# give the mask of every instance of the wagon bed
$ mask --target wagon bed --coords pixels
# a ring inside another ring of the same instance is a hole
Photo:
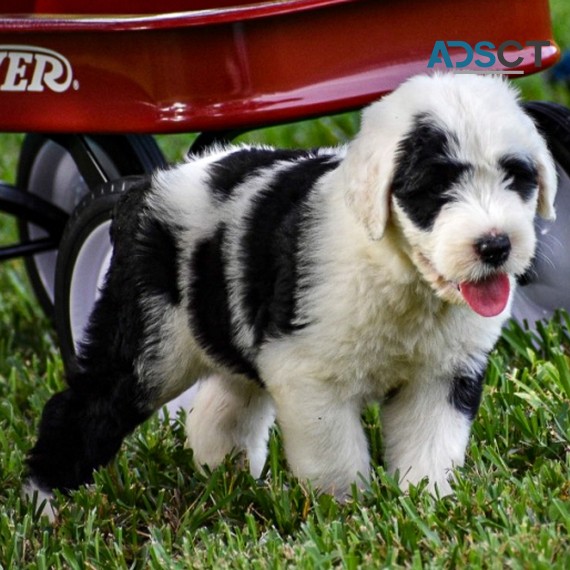
[[[227,130],[273,124],[360,107],[390,90],[413,74],[425,72],[436,39],[460,39],[472,44],[483,38],[497,45],[513,38],[523,44],[528,40],[552,39],[547,0],[503,0],[482,0],[475,5],[469,0],[305,0],[246,2],[238,0],[169,0],[160,3],[161,14],[154,13],[158,4],[155,0],[140,0],[134,14],[131,0],[98,0],[99,15],[87,13],[93,3],[80,0],[4,0],[0,15],[0,127],[1,131],[109,133],[156,133]],[[523,62],[516,68],[530,74],[536,70],[533,47],[522,51]],[[552,65],[559,53],[554,41],[542,50],[542,66]]]

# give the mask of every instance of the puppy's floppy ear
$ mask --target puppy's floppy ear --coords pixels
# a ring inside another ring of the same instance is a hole
[[[538,159],[538,184],[539,190],[537,210],[538,214],[544,219],[549,220],[554,220],[556,216],[554,205],[555,198],[558,186],[557,174],[553,157],[544,143],[543,148],[539,154]]]
[[[378,240],[383,236],[390,212],[390,187],[393,174],[395,146],[393,141],[383,133],[371,128],[366,123],[366,112],[363,119],[363,127],[361,131],[348,147],[347,154],[343,162],[345,200],[357,219],[366,229],[371,239]],[[374,109],[374,104],[367,112]]]

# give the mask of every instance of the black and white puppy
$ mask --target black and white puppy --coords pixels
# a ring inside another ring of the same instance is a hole
[[[468,75],[416,76],[364,112],[361,131],[346,148],[297,151],[250,147],[219,148],[155,176],[123,196],[112,227],[114,257],[67,390],[54,396],[45,407],[36,444],[29,456],[29,490],[49,495],[53,488],[71,490],[91,480],[93,470],[111,461],[125,436],[155,411],[202,378],[200,388],[188,417],[188,439],[197,464],[215,467],[232,451],[245,451],[252,473],[259,476],[265,461],[269,427],[277,419],[291,472],[322,490],[343,496],[353,483],[369,477],[369,451],[359,416],[370,400],[381,400],[386,464],[390,472],[398,472],[403,488],[428,476],[430,488],[449,494],[452,468],[462,464],[471,424],[479,405],[486,362],[508,313],[516,276],[528,268],[535,248],[534,213],[551,219],[557,182],[553,162],[545,143],[509,85],[500,79]]]

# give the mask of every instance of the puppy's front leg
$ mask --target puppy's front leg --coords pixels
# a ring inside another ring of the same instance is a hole
[[[303,480],[309,480],[315,488],[321,491],[331,493],[340,498],[345,497],[349,492],[353,483],[361,483],[369,479],[369,454],[367,442],[361,423],[361,402],[354,399],[343,399],[336,385],[307,380],[307,381],[290,382],[276,390],[271,390],[277,409],[277,420],[282,432],[287,460],[290,468],[294,475]]]
[[[471,423],[480,399],[482,387],[482,378],[460,378],[463,383],[458,385],[457,379],[451,384],[444,381],[420,381],[406,385],[393,397],[384,403],[382,417],[385,448],[385,458],[388,469],[391,473],[398,471],[401,485],[405,490],[410,483],[415,484],[427,476],[429,480],[428,488],[433,491],[437,488],[440,495],[452,494],[450,480],[453,474],[452,469],[463,464]]]

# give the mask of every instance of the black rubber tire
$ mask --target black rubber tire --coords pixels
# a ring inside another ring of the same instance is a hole
[[[79,326],[78,322],[85,324],[95,302],[97,289],[106,271],[105,263],[111,258],[112,246],[108,232],[116,205],[121,196],[133,185],[141,180],[144,176],[131,176],[103,184],[98,189],[87,194],[70,217],[60,242],[57,264],[55,284],[55,305],[54,318],[64,364],[67,368],[74,359]],[[86,298],[77,304],[78,294]],[[92,241],[95,247],[89,250]],[[96,255],[90,255],[94,250]]]
[[[536,321],[550,317],[558,307],[570,311],[570,291],[568,284],[570,277],[570,258],[568,252],[570,245],[570,230],[567,219],[570,214],[570,109],[556,103],[533,101],[524,105],[526,111],[533,119],[545,138],[556,164],[558,175],[558,190],[555,203],[558,218],[553,222],[545,222],[538,217],[535,224],[537,232],[537,252],[532,266],[519,281],[512,308],[513,317],[521,322],[526,321],[532,328]]]
[[[154,139],[148,135],[88,135],[89,144],[93,146],[109,179],[139,174],[149,173],[166,164],[163,156]],[[53,179],[47,181],[48,195],[39,195],[49,200],[54,196],[58,164],[53,164],[54,153],[61,163],[65,160],[74,167],[70,154],[46,136],[39,134],[28,134],[25,138],[21,150],[17,173],[16,185],[21,191],[39,193],[29,186],[38,183],[32,179],[37,169],[45,168]],[[47,253],[25,258],[26,270],[35,294],[42,308],[48,317],[54,319],[54,299],[56,252]],[[70,213],[82,197],[88,192],[95,189],[87,187],[77,172],[69,172],[68,179],[80,179],[80,183],[68,190],[75,194],[67,205],[55,204]],[[33,233],[39,230],[21,218],[18,222],[20,241],[28,241]],[[48,190],[52,187],[51,196]]]
[[[537,101],[532,101],[524,105],[526,111],[535,121],[546,139],[551,152],[559,166],[570,174],[570,109],[556,103]]]

